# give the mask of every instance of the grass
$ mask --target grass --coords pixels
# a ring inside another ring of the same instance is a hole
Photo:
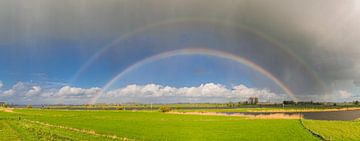
[[[158,109],[163,106],[171,107],[173,110],[184,111],[199,111],[234,112],[277,112],[275,111],[284,112],[289,112],[312,111],[335,110],[343,109],[354,108],[360,109],[360,105],[356,105],[347,103],[340,103],[336,106],[331,105],[327,104],[323,105],[293,105],[271,104],[265,104],[251,105],[232,103],[232,106],[229,107],[229,103],[181,103],[177,104],[130,104],[116,105],[112,104],[108,105],[102,104],[104,105],[80,105],[58,106],[45,106],[41,108],[48,109],[80,109],[84,110],[89,109],[100,109],[107,110],[124,109],[122,108],[129,109],[141,109],[148,110],[152,109],[154,110]]]
[[[22,119],[20,120],[13,115],[0,112],[0,141],[15,141],[19,140],[32,141],[36,141],[59,140],[65,141],[76,140],[84,140],[95,141],[102,140],[100,141],[113,140],[123,140],[121,139],[117,139],[95,135],[92,133],[88,133],[77,131],[61,128],[54,126],[52,126],[41,124],[27,120]]]
[[[14,141],[20,140],[19,134],[18,134],[16,130],[15,130],[10,126],[9,121],[5,120],[0,120],[0,140],[4,140],[5,141],[9,140]]]
[[[350,141],[356,141],[360,140],[360,121],[329,121],[311,120],[304,120],[303,122],[306,127],[317,133],[321,135],[326,139],[328,140],[341,141],[345,140]]]
[[[328,111],[334,111],[345,110],[356,109],[360,109],[359,107],[353,107],[349,108],[343,107],[333,107],[335,108],[325,107],[287,107],[283,108],[277,107],[264,108],[266,107],[262,108],[241,108],[223,109],[180,109],[176,110],[176,109],[173,111],[180,112],[309,112]]]
[[[12,138],[22,140],[107,140],[112,139],[98,135],[116,136],[120,139],[151,140],[238,140],[308,140],[320,140],[302,127],[298,120],[272,119],[247,119],[240,117],[214,116],[186,115],[178,115],[155,112],[148,112],[140,111],[136,112],[128,111],[75,111],[59,110],[17,109],[12,113],[0,112],[0,123],[6,123],[11,127],[6,127],[6,134],[11,134],[15,136],[10,138],[1,140],[12,140]],[[21,120],[17,119],[21,116]]]

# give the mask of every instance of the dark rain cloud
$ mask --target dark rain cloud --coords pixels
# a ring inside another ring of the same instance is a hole
[[[154,0],[150,1],[144,0],[135,1],[131,0],[105,0],[101,1],[91,0],[55,1],[57,0],[11,1],[0,1],[0,44],[12,44],[20,42],[31,44],[36,44],[36,39],[45,38],[80,41],[84,40],[103,39],[111,41],[113,36],[119,36],[143,26],[165,20],[188,18],[199,19],[216,19],[222,21],[227,21],[255,29],[277,41],[299,60],[290,56],[281,49],[265,48],[266,44],[256,48],[257,43],[256,36],[249,43],[252,48],[221,48],[226,51],[233,51],[237,54],[247,57],[264,67],[290,86],[298,95],[321,94],[330,93],[337,90],[333,89],[332,84],[336,81],[350,81],[359,87],[360,71],[360,49],[359,45],[360,29],[360,2],[353,0],[340,1],[336,0],[306,0],[302,1],[288,0],[271,0],[267,1],[257,0],[205,0],[194,0],[190,1],[176,0]],[[228,29],[216,29],[212,34],[236,40],[245,36],[241,31],[234,30],[224,34]],[[154,49],[149,50],[149,54],[158,51],[168,50],[168,48]],[[167,31],[156,31],[160,34],[173,32]],[[165,35],[154,38],[166,39]],[[188,27],[176,27],[180,30]],[[254,36],[247,33],[246,37]],[[226,43],[226,39],[221,40]]]

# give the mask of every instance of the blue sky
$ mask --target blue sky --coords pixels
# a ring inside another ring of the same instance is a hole
[[[257,39],[252,39],[251,34],[246,32],[240,34],[244,39],[232,41],[224,37],[219,37],[219,33],[209,30],[214,27],[211,25],[204,26],[196,24],[192,25],[190,22],[189,26],[184,26],[179,29],[170,27],[177,27],[177,24],[168,26],[170,28],[151,29],[117,42],[108,48],[105,46],[114,41],[102,38],[86,42],[81,37],[77,40],[62,40],[50,39],[46,37],[30,37],[25,40],[20,40],[14,44],[7,45],[1,48],[1,54],[2,60],[0,64],[3,67],[0,77],[3,84],[4,94],[6,89],[14,89],[19,82],[25,84],[24,89],[18,93],[25,93],[32,90],[32,85],[40,87],[42,91],[52,91],[61,91],[62,88],[69,86],[74,89],[83,89],[100,88],[103,86],[115,76],[133,64],[148,57],[164,52],[184,48],[205,48],[227,52],[231,50],[236,50],[236,46],[242,45],[247,46],[261,45],[265,47],[269,45],[264,44]],[[234,61],[206,55],[183,55],[166,58],[145,64],[128,73],[111,87],[114,90],[128,86],[133,84],[141,86],[145,86],[149,84],[154,84],[179,88],[188,87],[196,87],[205,84],[218,84],[230,89],[238,85],[244,85],[250,88],[264,89],[281,94],[285,94],[275,83],[264,75],[245,65]],[[81,72],[78,71],[97,53],[101,51],[104,47],[106,49],[94,61]],[[65,102],[70,101],[75,103],[80,101],[63,100],[56,101]],[[28,40],[36,43],[31,44],[26,43]],[[249,52],[255,52],[251,50],[243,50]],[[120,37],[111,37],[111,39],[115,39]],[[19,98],[22,94],[18,94]]]
[[[163,85],[167,85],[179,87],[186,87],[195,86],[207,83],[219,83],[229,87],[239,84],[243,84],[250,87],[276,88],[276,85],[268,78],[260,73],[253,70],[247,66],[234,61],[211,56],[199,55],[190,55],[182,56],[180,55],[159,60],[145,64],[128,73],[117,82],[113,87],[121,87],[125,86],[129,84],[143,84],[154,83]],[[281,88],[277,91],[281,92]]]
[[[37,0],[32,2],[28,1],[0,1],[0,34],[0,61],[0,101],[9,101],[13,103],[85,103],[94,96],[114,77],[133,64],[151,56],[175,50],[189,48],[202,48],[231,54],[245,59],[261,67],[294,93],[301,100],[351,101],[359,98],[360,86],[360,59],[358,18],[360,6],[358,2],[318,1],[311,3],[299,3],[288,1],[267,2],[257,1],[238,1],[226,0],[222,2],[212,0],[206,3],[199,1],[158,0],[152,1],[111,0],[99,1],[57,1]],[[277,100],[289,99],[281,88],[267,76],[246,65],[213,56],[201,55],[187,55],[185,56],[174,56],[147,63],[130,72],[112,86],[112,91],[103,95],[102,102],[123,98],[128,101],[149,102],[145,97],[151,95],[160,102],[176,102],[176,98],[187,102],[192,94],[200,101],[222,101],[237,100],[251,95],[270,96]],[[98,52],[103,52],[89,62]],[[316,5],[322,8],[311,8]],[[214,93],[207,93],[210,89]]]

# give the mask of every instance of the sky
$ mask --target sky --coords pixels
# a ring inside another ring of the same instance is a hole
[[[302,1],[288,0],[225,0],[221,1],[211,0],[194,0],[190,1],[174,0],[154,0],[150,1],[114,0],[68,0],[64,1],[48,0],[20,0],[16,1],[0,0],[0,100],[16,104],[67,104],[139,102],[144,103],[209,102],[243,101],[252,96],[257,96],[263,101],[302,100],[327,101],[351,101],[360,99],[360,44],[358,38],[360,34],[360,2],[353,0],[306,0]]]

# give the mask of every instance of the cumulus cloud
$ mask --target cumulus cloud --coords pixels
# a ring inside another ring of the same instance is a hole
[[[260,101],[266,101],[270,100],[274,102],[280,102],[285,99],[290,99],[286,95],[273,92],[267,89],[253,88],[241,84],[230,87],[221,84],[211,83],[206,83],[198,86],[186,87],[175,87],[156,84],[152,84],[138,85],[134,84],[125,86],[124,87],[104,92],[97,102],[102,103],[142,102],[147,103],[151,102],[162,103],[196,102],[215,102],[244,101],[253,96],[259,97]],[[0,97],[11,102],[21,104],[25,104],[29,103],[34,104],[81,104],[88,103],[93,97],[101,92],[101,88],[98,87],[84,88],[68,86],[56,87],[58,88],[35,85],[29,83],[17,82],[12,88],[5,91],[0,91]],[[352,92],[345,90],[339,90],[339,91],[323,96],[314,95],[308,100],[321,101],[351,101],[353,96]]]
[[[28,97],[31,96],[35,95],[40,93],[42,89],[40,86],[34,86],[24,95]]]
[[[3,82],[0,80],[0,89],[4,86]]]
[[[179,88],[167,86],[157,85],[159,84],[135,85],[129,85],[123,88],[118,89],[107,92],[105,97],[129,98],[133,98],[134,102],[138,100],[136,98],[144,99],[142,98],[159,98],[170,97],[175,98],[179,100],[193,99],[195,98],[197,102],[208,102],[207,99],[213,101],[215,98],[219,101],[225,101],[237,99],[235,101],[245,100],[251,96],[257,96],[262,100],[270,98],[273,99],[279,99],[279,95],[276,94],[266,89],[250,88],[244,85],[238,85],[231,88],[227,88],[226,86],[220,84],[210,83],[206,83],[196,87],[183,87]],[[159,102],[169,102],[167,101],[156,101]],[[183,101],[176,101],[181,102]]]
[[[20,92],[24,90],[25,88],[25,84],[23,82],[19,82],[17,83],[10,89],[3,92],[2,92],[1,96],[10,96],[14,95],[18,92]]]
[[[101,89],[97,87],[89,88],[90,89],[82,88],[67,86],[63,86],[65,87],[60,88],[58,92],[57,91],[57,96],[66,97],[90,97],[100,92]]]

